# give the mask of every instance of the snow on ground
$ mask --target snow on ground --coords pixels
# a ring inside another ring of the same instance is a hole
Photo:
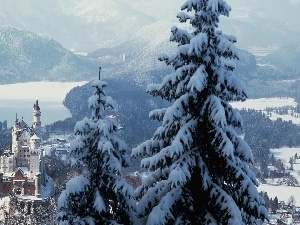
[[[300,125],[300,116],[296,117],[294,117],[290,115],[279,115],[274,113],[273,112],[271,116],[269,116],[271,120],[278,120],[276,119],[280,118],[284,121],[292,121],[292,123],[299,125]],[[264,112],[266,113],[265,110]]]
[[[244,109],[242,108],[259,110],[264,110],[268,107],[274,107],[272,108],[279,107],[290,106],[294,107],[298,105],[297,104],[293,98],[261,98],[259,99],[249,99],[243,102],[232,102],[231,105],[236,108],[239,109]]]
[[[46,180],[46,186],[42,186],[41,191],[41,198],[45,198],[51,196],[54,192],[54,183],[53,179],[49,176],[47,174],[46,178],[47,182]]]
[[[5,221],[4,212],[6,209],[8,212],[9,200],[10,202],[9,196],[6,197],[0,198],[0,221],[4,222]]]
[[[258,188],[259,193],[260,191],[267,192],[269,197],[273,199],[277,196],[277,197],[279,201],[283,201],[287,203],[289,198],[293,195],[295,198],[296,202],[296,206],[300,206],[300,187],[288,186],[278,186],[266,184],[260,184]]]
[[[288,106],[292,107],[296,107],[298,105],[297,104],[293,98],[262,98],[258,99],[249,99],[243,102],[231,102],[231,105],[235,108],[240,110],[246,108],[244,109],[249,109],[260,110],[267,114],[266,108],[276,108]],[[270,118],[271,120],[275,120],[278,118],[280,118],[285,121],[291,121],[295,124],[296,124],[300,125],[300,117],[294,117],[290,115],[279,115],[273,112],[272,111]]]
[[[72,88],[83,85],[88,82],[82,81],[84,82],[43,82],[34,82],[22,83],[12,84],[0,85],[0,100],[6,100],[19,99],[17,100],[26,99],[34,100],[37,99],[47,101],[62,101],[66,95]]]
[[[270,149],[270,152],[275,155],[273,156],[277,159],[281,159],[281,160],[285,166],[290,166],[289,161],[290,157],[295,156],[296,152],[299,157],[300,155],[300,147],[293,148],[285,147],[281,147],[283,148],[275,149]],[[300,172],[300,163],[300,159],[298,159],[297,158],[296,163],[299,163],[299,164],[295,164],[294,167],[295,170],[299,170]]]
[[[284,186],[265,184],[261,184],[258,188],[259,191],[263,191],[268,193],[269,197],[273,198],[277,196],[279,200],[283,200],[283,201],[287,202],[290,196],[294,196],[296,200],[296,206],[300,206],[300,187],[288,186]],[[276,149],[270,149],[270,152],[275,155],[273,156],[277,159],[281,159],[281,160],[286,168],[290,166],[289,159],[297,153],[298,156],[300,156],[300,147],[298,148],[294,148],[282,147],[284,148]],[[289,171],[297,180],[300,185],[300,159],[296,159],[294,166],[293,164],[294,169],[293,171]]]
[[[290,163],[289,162],[290,158],[295,156],[296,153],[299,157],[300,155],[300,148],[294,148],[282,147],[284,148],[276,149],[270,149],[270,151],[273,155],[274,154],[275,159],[281,159],[282,163],[284,164],[285,168],[289,168],[290,167]],[[290,174],[296,178],[299,184],[300,184],[300,159],[296,159],[294,164],[293,165],[293,169],[294,170],[290,171]],[[299,196],[300,194],[300,186],[299,188]],[[299,200],[300,202],[300,197]]]

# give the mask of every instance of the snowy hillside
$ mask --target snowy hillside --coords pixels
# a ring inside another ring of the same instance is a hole
[[[238,46],[249,51],[257,56],[265,55],[289,43],[297,42],[300,30],[300,23],[298,19],[300,8],[300,2],[296,0],[283,1],[279,0],[266,0],[262,1],[258,0],[253,0],[249,1],[245,0],[228,0],[228,2],[232,7],[231,17],[223,19],[221,24],[224,25],[224,29],[229,31],[229,33],[238,37]]]
[[[174,24],[173,22],[167,22],[163,20],[156,21],[157,22],[142,28],[138,31],[127,41],[114,48],[107,48],[103,49],[101,48],[87,55],[87,57],[107,63],[111,63],[111,68],[118,73],[111,73],[111,77],[121,77],[125,76],[129,79],[140,85],[146,85],[149,83],[153,83],[160,82],[163,76],[170,73],[169,67],[167,67],[165,63],[160,62],[158,59],[162,54],[174,54],[176,51],[176,43],[170,42],[171,28]],[[256,70],[256,58],[250,53],[242,50],[239,52],[240,60],[236,61],[237,66],[235,73],[245,82],[251,79],[258,77]]]
[[[61,43],[64,47],[78,51],[91,51],[104,46],[114,46],[128,39],[135,30],[153,22],[152,18],[132,8],[126,3],[120,0],[105,1],[87,0],[82,1],[74,0],[69,1],[51,0],[40,1],[36,0],[30,0],[26,1],[18,0],[17,1],[1,0],[0,17],[0,26],[11,26],[31,31],[35,33],[46,35],[51,37]]]
[[[260,73],[264,74],[268,77],[270,77],[280,80],[278,79],[292,80],[299,79],[300,70],[298,65],[300,60],[300,43],[299,41],[297,42],[288,44],[282,47],[270,54],[260,60],[260,67],[259,69]],[[300,92],[300,88],[298,88],[299,90],[299,94]]]
[[[19,0],[14,1],[6,0],[1,1],[0,16],[0,26],[11,26],[32,31],[32,32],[49,36],[61,43],[65,48],[72,49],[79,51],[91,52],[101,47],[111,47],[116,46],[122,42],[126,41],[136,32],[143,27],[151,24],[163,19],[167,22],[177,23],[176,14],[180,11],[180,7],[183,1],[177,0],[152,1],[142,0],[72,0],[68,1],[54,0],[46,0],[44,1],[32,0],[25,1]],[[273,1],[269,0],[263,1],[255,0],[249,1],[229,0],[228,2],[232,7],[232,14],[229,19],[222,19],[221,29],[238,37],[238,45],[243,49],[250,50],[254,52],[258,49],[263,49],[263,51],[271,51],[287,43],[291,43],[295,41],[299,35],[300,31],[300,25],[298,21],[299,3],[294,4],[279,0]],[[158,35],[153,33],[152,36]],[[272,3],[272,7],[268,6]]]
[[[57,42],[51,38],[34,34],[34,33],[9,27],[0,29],[0,44],[0,84],[20,82],[37,81],[45,80],[54,81],[68,81],[89,80],[93,75],[96,67],[95,64],[78,57],[68,50],[64,48]]]

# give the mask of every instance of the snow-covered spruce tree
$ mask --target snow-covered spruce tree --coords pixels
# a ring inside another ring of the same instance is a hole
[[[232,224],[236,225],[247,224],[258,224],[269,217],[264,202],[257,192],[257,179],[249,166],[254,162],[250,147],[237,135],[234,128],[242,127],[242,120],[238,111],[231,107],[229,101],[244,101],[246,97],[245,86],[233,73],[235,66],[234,60],[238,58],[238,52],[234,45],[237,38],[223,34],[218,30],[219,16],[229,16],[230,8],[224,0],[187,0],[182,7],[182,12],[177,15],[180,22],[190,22],[192,29],[187,30],[176,27],[171,28],[171,41],[178,43],[177,52],[171,56],[161,56],[161,60],[174,68],[174,72],[164,78],[161,84],[150,84],[146,90],[153,96],[159,96],[171,102],[171,107],[155,110],[150,113],[150,118],[161,121],[162,125],[158,128],[151,139],[143,143],[133,150],[132,155],[144,157],[141,162],[141,166],[150,170],[149,176],[143,180],[142,184],[136,191],[136,197],[138,201],[137,210],[138,215],[147,225],[170,224]]]
[[[79,224],[97,225],[98,224],[123,224],[127,225],[135,223],[135,211],[136,203],[134,197],[134,189],[125,180],[121,178],[121,172],[122,166],[128,165],[129,156],[126,153],[127,145],[115,135],[118,128],[116,121],[108,117],[104,117],[104,110],[108,108],[112,108],[114,102],[111,97],[105,95],[104,88],[108,85],[104,82],[99,80],[93,82],[92,86],[96,88],[95,94],[89,98],[89,107],[92,111],[92,115],[91,119],[86,118],[76,124],[75,129],[76,139],[71,143],[70,152],[72,159],[72,165],[76,167],[84,167],[86,172],[81,175],[74,178],[70,179],[66,185],[66,189],[62,192],[58,200],[58,213],[57,218],[60,225]]]

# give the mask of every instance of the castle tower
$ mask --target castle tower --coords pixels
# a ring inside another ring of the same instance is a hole
[[[21,163],[20,154],[21,156],[20,150],[22,146],[22,144],[20,140],[20,137],[22,133],[21,124],[19,119],[18,118],[17,113],[16,115],[16,119],[14,124],[12,128],[12,152],[14,156],[13,157],[13,169],[14,171],[17,167],[21,166],[22,161]]]
[[[36,173],[35,176],[35,196],[39,198],[41,194],[41,182],[40,177],[41,179],[41,175],[40,173]]]
[[[18,141],[20,133],[20,122],[17,116],[17,113],[16,115],[16,119],[14,124],[12,128],[12,143],[16,143]]]
[[[41,137],[41,119],[40,121],[41,113],[40,108],[38,102],[38,100],[36,100],[36,102],[33,107],[33,121],[32,125],[35,132],[38,137]]]
[[[46,184],[46,175],[45,164],[44,149],[42,148],[40,148],[40,158],[39,162],[40,162],[39,170],[41,175],[40,176],[40,183],[45,186]]]
[[[37,135],[33,135],[30,139],[30,147],[32,150],[37,149],[41,148],[40,147],[40,139]]]

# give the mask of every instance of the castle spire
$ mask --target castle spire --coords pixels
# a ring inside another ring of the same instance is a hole
[[[33,110],[37,110],[36,111],[40,110],[39,103],[38,105],[38,101],[37,99],[33,107]]]
[[[40,116],[41,118],[41,113],[38,101],[37,99],[33,106],[33,124],[32,122],[33,128],[37,136],[40,137],[41,133],[41,123]]]

